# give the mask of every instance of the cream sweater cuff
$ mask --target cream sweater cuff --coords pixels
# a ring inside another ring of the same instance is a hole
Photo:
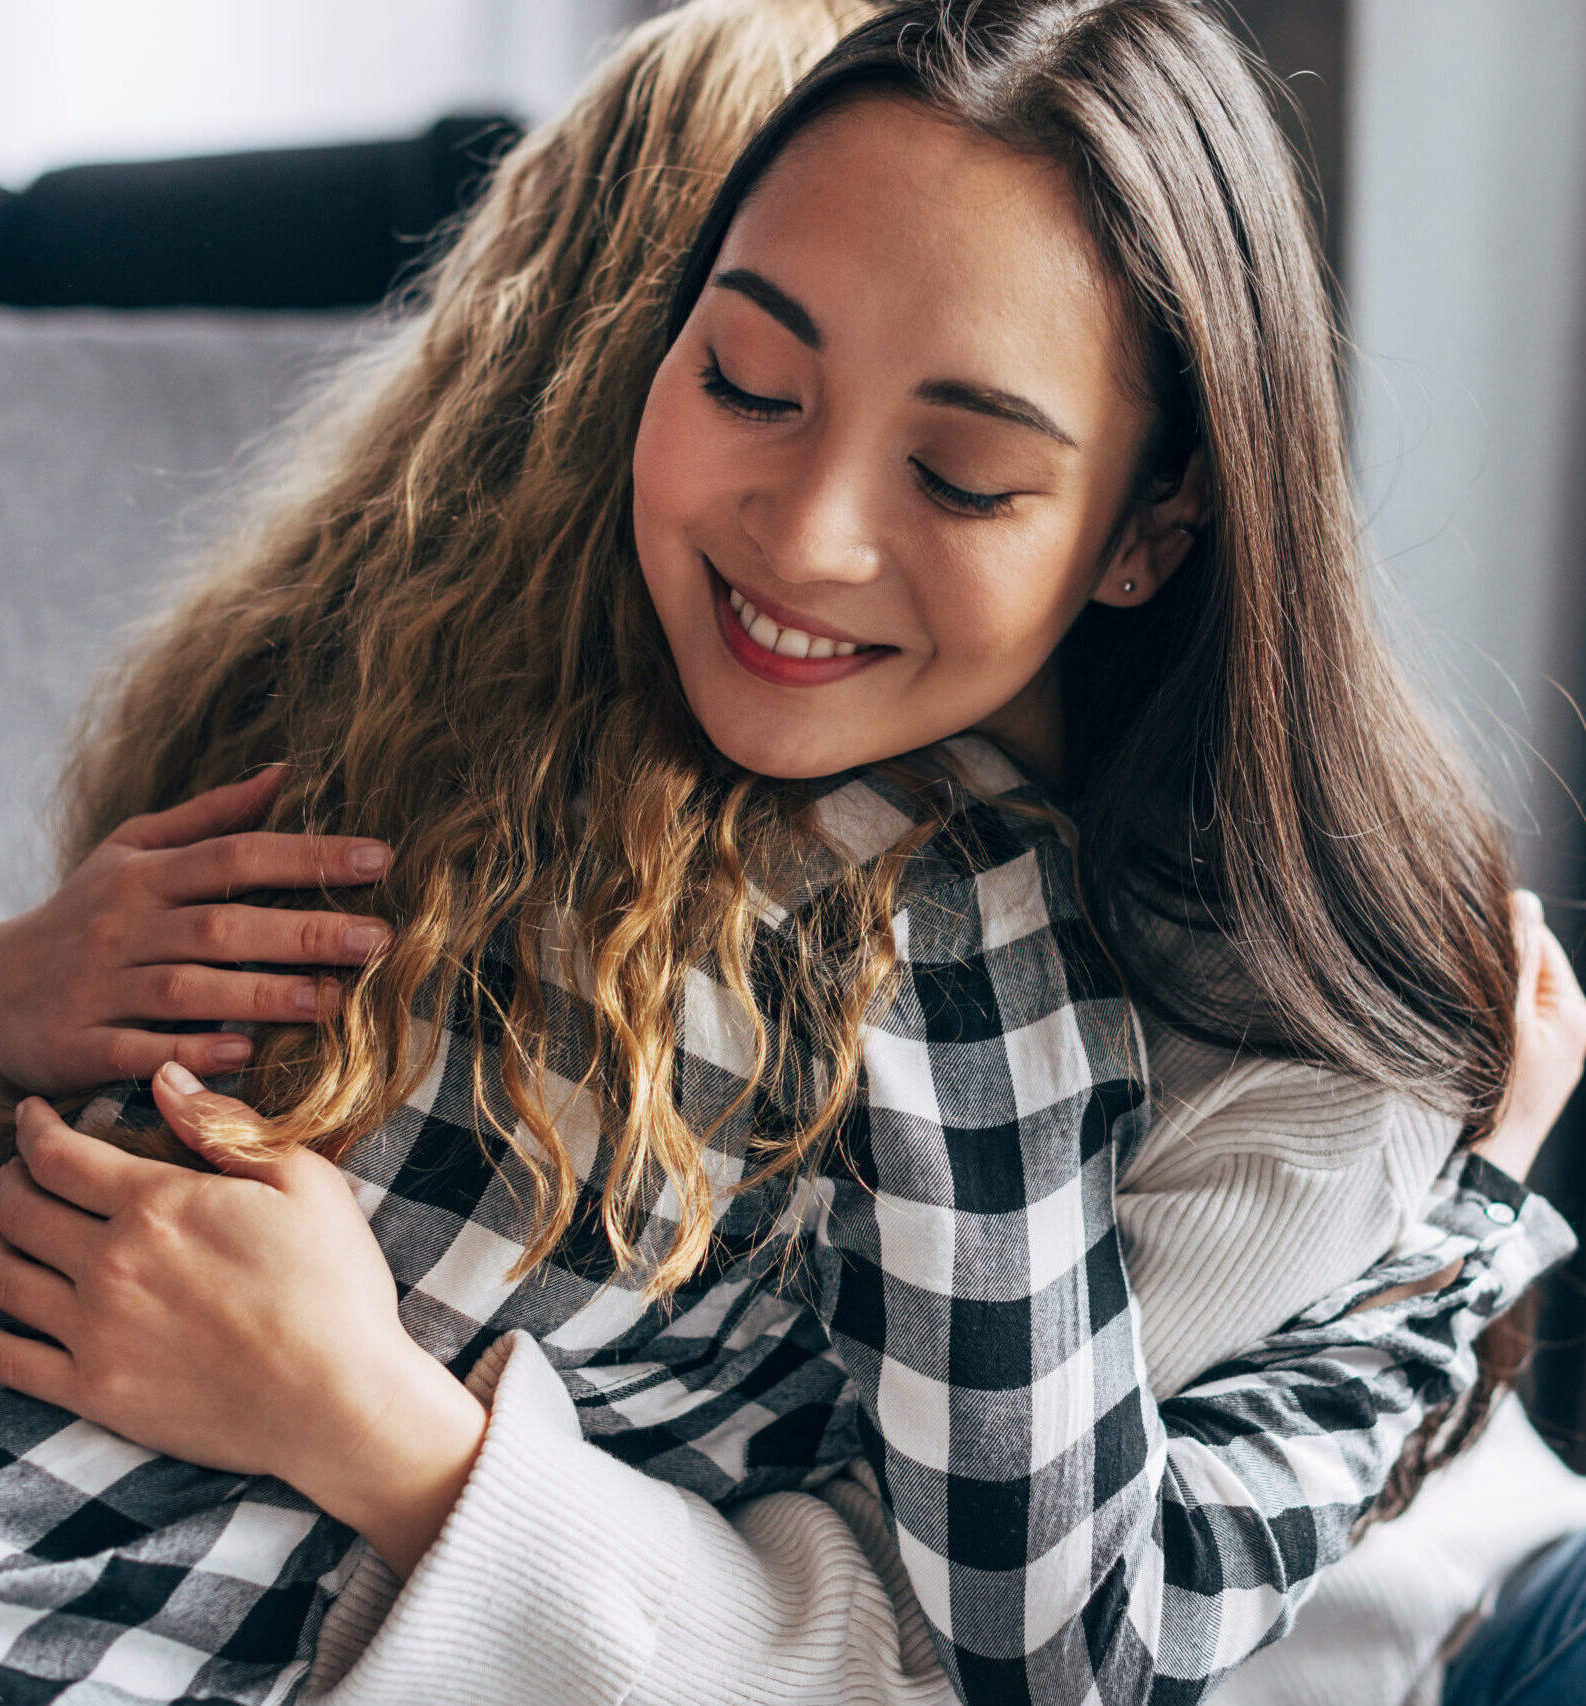
[[[538,1346],[525,1334],[510,1334],[493,1346],[469,1384],[492,1404],[490,1425],[470,1479],[434,1545],[399,1592],[389,1570],[367,1555],[326,1621],[310,1694],[331,1706],[510,1706],[553,1701],[559,1706],[617,1706],[649,1665],[674,1584],[683,1579],[690,1529],[681,1493],[620,1463],[581,1439],[572,1402]]]

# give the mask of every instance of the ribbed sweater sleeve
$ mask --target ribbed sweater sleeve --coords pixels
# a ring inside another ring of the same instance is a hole
[[[949,1706],[954,1698],[885,1530],[879,1502],[860,1481],[834,1485],[823,1499],[791,1493],[754,1501],[729,1521],[704,1501],[642,1475],[579,1438],[572,1405],[532,1339],[515,1333],[502,1340],[473,1386],[492,1401],[491,1428],[470,1482],[441,1535],[404,1590],[373,1556],[367,1556],[327,1622],[307,1700],[326,1706],[679,1706],[843,1702],[848,1706]]]
[[[1141,1312],[1141,1339],[1153,1390],[1160,1399],[1181,1390],[1192,1377],[1254,1345],[1322,1295],[1360,1274],[1387,1253],[1413,1224],[1457,1137],[1457,1122],[1407,1097],[1294,1062],[1241,1058],[1196,1043],[1148,1022],[1145,1031],[1158,1117],[1119,1184],[1117,1214],[1130,1281]]]
[[[691,1522],[685,1495],[618,1462],[580,1437],[572,1402],[535,1342],[514,1332],[497,1341],[468,1384],[492,1405],[490,1426],[465,1491],[393,1609],[399,1584],[378,1559],[368,1553],[326,1620],[307,1696],[333,1706],[607,1706],[630,1699],[636,1679],[653,1665],[658,1628],[690,1563]]]

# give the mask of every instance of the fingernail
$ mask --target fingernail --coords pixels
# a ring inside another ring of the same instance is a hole
[[[382,874],[390,865],[393,850],[381,843],[372,842],[359,845],[349,853],[349,864],[354,874],[361,878],[373,878]]]
[[[341,994],[341,984],[333,979],[325,979],[317,983],[300,983],[294,986],[293,1001],[298,1008],[310,1014],[333,1009]]]
[[[366,956],[375,952],[385,945],[392,933],[382,925],[361,924],[347,928],[344,934],[344,948],[347,953],[360,956]]]
[[[210,1052],[212,1061],[219,1066],[232,1066],[244,1064],[250,1059],[252,1052],[252,1045],[245,1041],[238,1040],[219,1043],[213,1046]]]
[[[167,1061],[159,1068],[167,1087],[183,1095],[191,1095],[201,1092],[204,1088],[200,1081],[184,1067],[175,1061]]]

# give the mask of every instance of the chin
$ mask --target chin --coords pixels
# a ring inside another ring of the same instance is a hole
[[[851,755],[812,746],[806,734],[789,730],[785,737],[763,728],[749,730],[741,724],[718,728],[701,719],[707,737],[725,757],[745,771],[775,779],[808,780],[837,773],[863,763],[868,755]]]
[[[712,741],[725,757],[745,771],[772,779],[795,780],[808,780],[831,774],[851,766],[841,762],[824,763],[818,755],[806,753],[791,753],[750,741]]]

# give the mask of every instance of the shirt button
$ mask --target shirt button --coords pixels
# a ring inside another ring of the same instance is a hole
[[[1502,1226],[1513,1225],[1517,1219],[1517,1211],[1508,1202],[1498,1201],[1491,1201],[1486,1204],[1485,1212],[1490,1221]]]

